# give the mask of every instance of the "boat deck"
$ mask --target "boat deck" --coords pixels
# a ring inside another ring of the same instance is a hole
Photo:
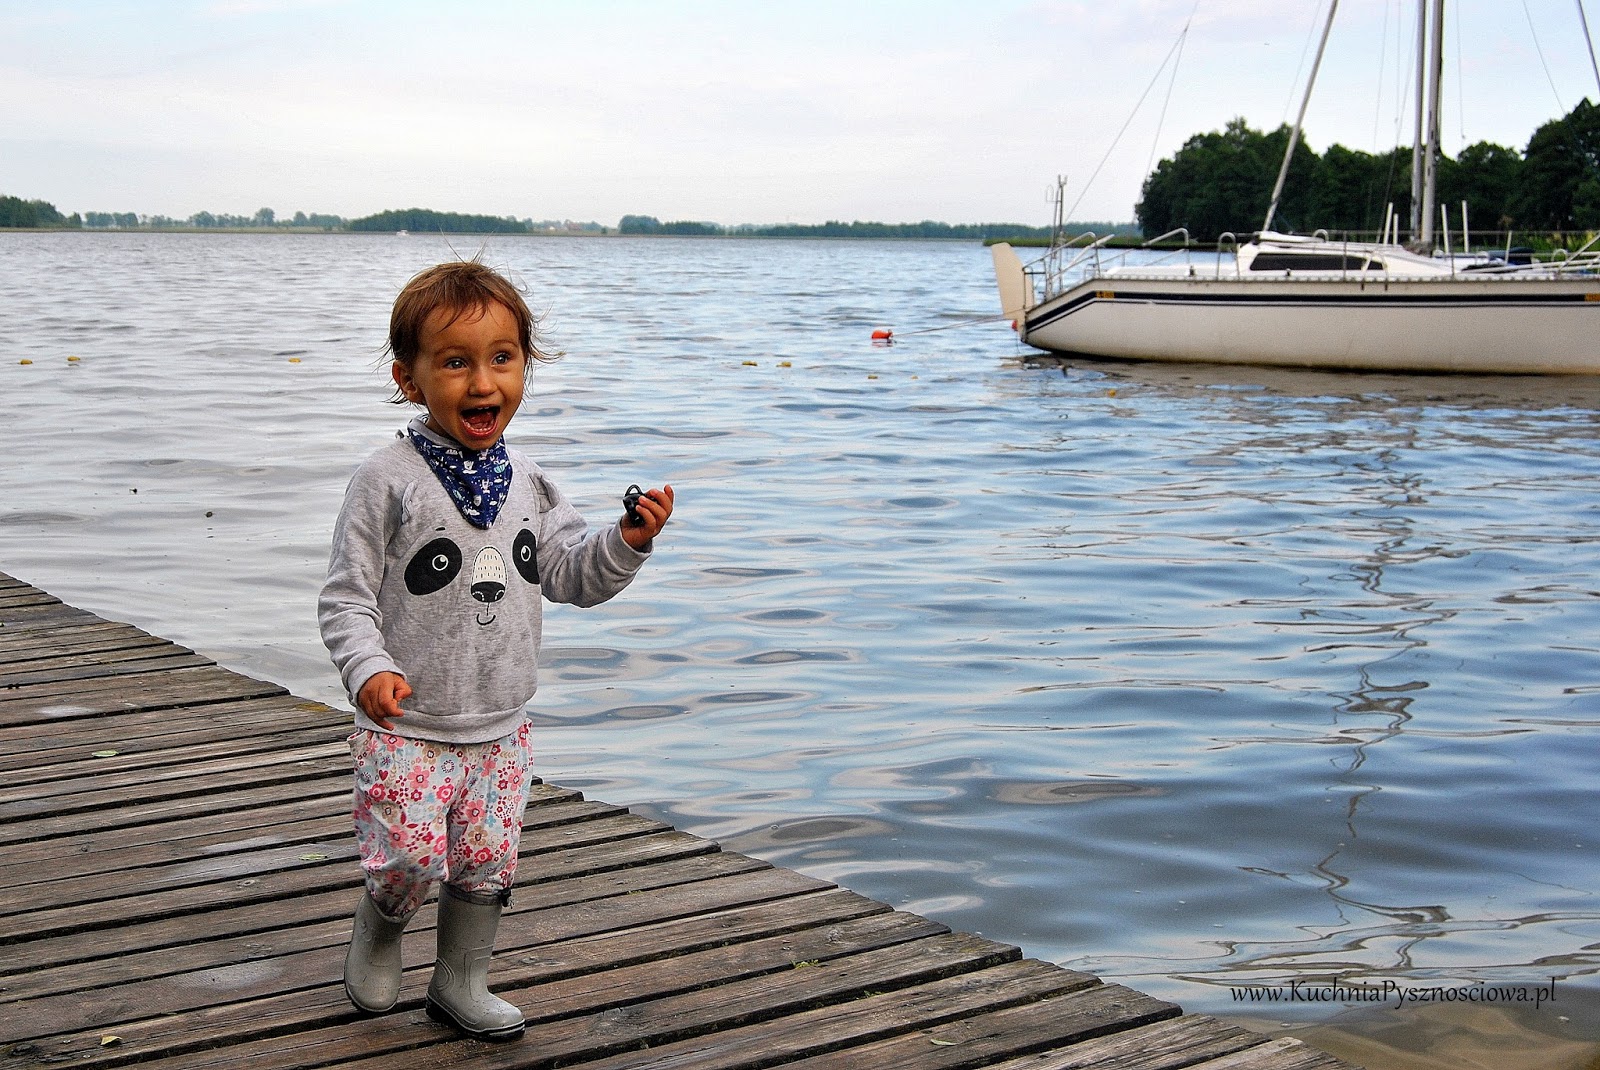
[[[1347,1065],[1293,1040],[1267,1038],[1085,974],[1024,958],[1017,948],[970,935],[758,860],[556,785],[539,784],[527,813],[520,889],[502,924],[491,984],[529,1015],[524,1038],[499,1045],[465,1040],[429,1020],[420,1009],[432,955],[432,904],[408,928],[405,985],[397,1011],[374,1019],[357,1014],[342,994],[342,957],[360,881],[349,814],[348,714],[219,667],[207,658],[126,624],[101,619],[0,572],[0,1068],[37,1066],[199,1068],[581,1067],[587,1070],[796,1067],[806,1070],[904,1070],[1120,1068],[1124,1070],[1334,1070]]]

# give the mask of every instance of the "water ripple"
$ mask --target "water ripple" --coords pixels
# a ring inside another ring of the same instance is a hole
[[[627,484],[675,484],[679,513],[635,587],[601,608],[551,607],[536,703],[541,775],[868,894],[1210,1012],[1233,1013],[1229,985],[1312,979],[1562,983],[1565,1012],[1599,1038],[1600,854],[1589,801],[1600,774],[1600,380],[1377,375],[1027,360],[1003,323],[912,335],[918,329],[993,314],[988,253],[964,243],[680,242],[489,239],[483,255],[524,279],[563,359],[539,368],[509,437],[541,460],[586,516],[609,521]],[[0,389],[9,400],[0,568],[326,702],[343,702],[313,619],[332,521],[351,467],[399,425],[380,358],[392,294],[448,247],[425,238],[0,233]],[[869,329],[887,323],[904,341],[873,349]]]

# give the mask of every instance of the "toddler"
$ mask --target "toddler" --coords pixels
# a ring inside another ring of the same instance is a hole
[[[632,581],[673,510],[673,488],[650,489],[617,523],[593,532],[537,465],[502,441],[537,358],[533,319],[516,286],[476,261],[431,267],[410,281],[394,302],[388,342],[397,397],[427,410],[356,469],[335,526],[328,575],[318,603],[320,632],[357,710],[350,743],[354,760],[354,821],[366,881],[345,963],[345,992],[360,1010],[378,1014],[395,1006],[401,984],[401,932],[435,883],[440,883],[436,960],[427,998],[427,1013],[475,1038],[508,1039],[523,1033],[524,1015],[486,989],[486,973],[501,912],[509,902],[531,772],[529,725],[523,708],[535,692],[544,599],[587,606],[607,600]]]

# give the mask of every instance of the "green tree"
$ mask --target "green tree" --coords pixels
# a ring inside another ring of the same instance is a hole
[[[1403,163],[1393,153],[1376,156],[1334,144],[1315,161],[1310,177],[1306,224],[1322,229],[1352,231],[1376,231],[1382,227],[1389,205],[1403,218],[1409,214],[1409,152]],[[1404,182],[1404,188],[1395,188]]]
[[[1512,214],[1519,226],[1553,230],[1565,230],[1600,226],[1600,141],[1600,110],[1585,98],[1564,117],[1542,125],[1532,136],[1523,155],[1516,192],[1512,199]]]
[[[1513,202],[1522,179],[1522,157],[1514,150],[1488,142],[1479,142],[1464,148],[1455,160],[1442,159],[1437,183],[1438,201],[1449,206],[1453,214],[1464,200],[1468,204],[1468,223],[1478,230],[1505,229],[1514,223]]]
[[[1263,221],[1290,133],[1286,125],[1267,135],[1249,128],[1243,118],[1230,121],[1224,131],[1192,136],[1172,159],[1162,160],[1146,181],[1135,213],[1143,233],[1149,238],[1179,227],[1187,227],[1192,238],[1209,242],[1228,230],[1242,235],[1257,230]],[[1294,226],[1309,216],[1312,173],[1318,158],[1302,139],[1296,146],[1274,224],[1279,230]]]
[[[81,220],[76,213],[71,217],[65,217],[51,203],[41,200],[25,200],[12,196],[0,196],[0,228],[71,228],[81,226]]]
[[[441,212],[416,208],[402,210],[390,210],[349,221],[346,225],[351,231],[379,232],[408,231],[446,233],[528,233],[526,225],[512,218]]]

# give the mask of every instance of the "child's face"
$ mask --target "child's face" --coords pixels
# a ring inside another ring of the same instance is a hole
[[[452,320],[449,310],[437,309],[424,322],[418,354],[409,369],[396,360],[392,370],[396,384],[409,401],[427,406],[429,426],[473,450],[487,449],[500,439],[523,398],[527,357],[520,347],[517,320],[505,306],[495,301],[477,309],[466,309]]]

